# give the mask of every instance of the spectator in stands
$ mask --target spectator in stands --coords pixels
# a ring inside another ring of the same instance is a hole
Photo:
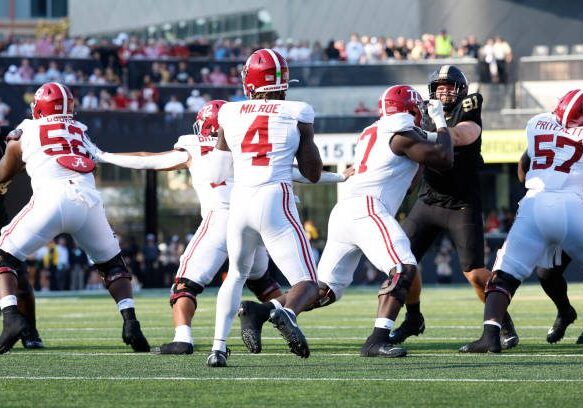
[[[416,61],[417,61],[425,59],[426,55],[422,40],[420,39],[415,39],[409,57],[409,59]]]
[[[20,65],[18,69],[18,72],[23,82],[30,82],[33,80],[34,74],[34,70],[31,66],[29,60],[25,58],[26,59],[22,59]]]
[[[385,40],[384,48],[385,58],[391,59],[396,58],[395,53],[395,44],[394,39],[390,37]]]
[[[143,100],[143,103],[141,107],[142,111],[149,113],[155,113],[159,111],[158,105],[153,99],[151,95],[146,94],[146,95]]]
[[[467,45],[466,56],[468,56],[474,58],[479,58],[479,54],[480,46],[477,42],[476,36],[474,35],[469,35],[467,38]]]
[[[187,110],[190,112],[198,112],[206,102],[205,98],[204,98],[200,95],[200,91],[196,89],[191,90],[191,95],[187,98],[186,102]]]
[[[105,85],[107,82],[103,74],[103,72],[101,68],[96,67],[93,69],[93,73],[89,76],[88,81],[90,84],[101,85]]]
[[[145,101],[148,100],[157,104],[159,100],[159,90],[152,81],[149,75],[145,75],[143,78],[143,85],[141,91],[141,105],[145,104]]]
[[[454,45],[452,37],[449,35],[445,29],[441,29],[439,33],[435,38],[435,54],[437,58],[448,58],[452,56],[454,51]]]
[[[210,69],[207,67],[202,67],[200,71],[200,83],[206,85],[211,85],[210,73]]]
[[[357,115],[370,115],[374,113],[374,111],[368,108],[363,101],[359,101],[353,112]]]
[[[74,72],[72,67],[70,64],[66,64],[63,71],[62,76],[63,82],[66,84],[73,84],[77,82],[78,82],[76,73]]]
[[[48,67],[46,74],[47,76],[48,81],[59,82],[61,81],[62,74],[60,70],[56,61],[50,61]]]
[[[435,58],[435,38],[434,34],[424,33],[421,38],[425,52],[425,58],[427,59],[431,58]]]
[[[178,99],[176,95],[172,94],[168,102],[164,106],[164,111],[166,114],[166,118],[172,120],[179,118],[181,118],[184,111],[184,107],[182,103]]]
[[[494,41],[493,50],[494,58],[496,62],[498,73],[499,82],[506,84],[508,81],[508,67],[512,59],[512,51],[510,45],[504,40],[500,36],[496,36]]]
[[[235,66],[231,66],[229,69],[227,80],[228,85],[235,85],[233,86],[241,85],[241,79],[240,70]]]
[[[497,210],[491,210],[488,215],[485,222],[485,232],[488,233],[497,233],[501,232],[501,222],[496,211]]]
[[[106,67],[104,77],[105,83],[112,85],[120,85],[121,83],[121,78],[117,75],[112,67]]]
[[[112,108],[116,110],[124,110],[128,109],[129,99],[127,96],[127,92],[124,86],[118,86],[116,90],[116,94],[112,97]]]
[[[9,56],[22,56],[24,55],[21,49],[22,41],[19,37],[16,37],[10,44],[7,48],[6,55]]]
[[[22,82],[22,79],[18,71],[18,67],[16,65],[12,64],[4,74],[4,82],[8,84],[17,84]]]
[[[246,100],[247,99],[243,92],[241,88],[237,88],[234,94],[230,96],[229,101],[233,102],[242,101]]]
[[[323,61],[325,58],[324,54],[324,50],[320,41],[314,41],[314,42],[311,49],[310,56],[310,61],[313,62],[317,63]]]
[[[9,122],[7,118],[11,110],[10,106],[3,102],[1,98],[0,99],[0,126],[8,126]]]
[[[85,286],[85,273],[88,267],[89,261],[87,256],[83,250],[79,247],[74,239],[69,250],[70,278],[70,290],[82,290]]]
[[[173,75],[167,63],[160,63],[159,67],[160,77],[160,81],[159,83],[164,85],[168,84],[172,81]]]
[[[150,71],[148,75],[151,80],[152,83],[156,84],[160,83],[161,79],[162,79],[162,75],[160,71],[160,63],[155,61],[153,62],[152,62]]]
[[[226,40],[221,39],[223,38],[218,38],[214,45],[214,51],[213,55],[215,60],[222,60],[227,59],[230,57],[230,53],[229,42]]]
[[[215,64],[212,71],[209,76],[210,81],[212,85],[219,86],[224,86],[229,84],[227,75],[222,71],[220,66],[216,65]]]
[[[324,50],[324,60],[336,62],[340,60],[340,54],[339,50],[335,47],[335,43],[334,40],[330,40],[327,46]]]
[[[488,38],[485,44],[480,50],[481,60],[483,60],[486,67],[485,76],[486,82],[498,82],[498,66],[496,60],[494,56],[494,49],[493,47],[494,43],[494,39]]]
[[[37,40],[36,45],[36,56],[44,57],[53,56],[54,54],[54,48],[52,40],[49,36],[45,34]]]
[[[90,89],[82,98],[81,107],[84,110],[97,110],[99,107],[99,101],[96,95],[95,94],[94,90]]]
[[[156,236],[152,233],[146,234],[146,241],[143,248],[144,276],[145,281],[144,283],[151,287],[153,286],[155,287],[159,280],[158,271],[159,265],[158,261],[160,254],[156,240]]]
[[[69,57],[72,58],[89,58],[91,53],[91,49],[85,44],[85,40],[80,37],[76,39],[74,44],[72,48],[70,49],[69,53]]]
[[[404,60],[408,59],[408,56],[410,51],[407,46],[406,40],[404,37],[400,36],[396,39],[395,47],[394,48],[395,58],[400,60]]]
[[[277,52],[285,58],[287,59],[288,57],[288,49],[285,45],[283,40],[279,37],[275,42],[275,47],[274,45],[273,50]]]
[[[110,110],[114,109],[113,103],[111,95],[106,89],[102,89],[99,94],[99,109],[102,110]]]
[[[348,63],[357,64],[365,61],[366,55],[365,57],[364,47],[357,33],[352,33],[349,41],[346,45],[346,59]]]
[[[188,71],[188,65],[186,61],[181,61],[178,63],[178,67],[177,71],[174,76],[174,80],[179,83],[182,84],[186,84],[188,83],[193,79]]]
[[[136,90],[132,90],[129,94],[127,109],[131,111],[139,111],[140,109],[140,92]]]

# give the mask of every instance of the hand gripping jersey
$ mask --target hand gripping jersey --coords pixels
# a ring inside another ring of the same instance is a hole
[[[448,170],[437,170],[426,166],[423,175],[423,183],[418,196],[427,204],[431,205],[435,204],[447,208],[458,209],[472,205],[480,205],[480,194],[479,171],[483,164],[483,159],[481,155],[481,135],[470,145],[454,147],[454,167]],[[446,120],[448,127],[455,127],[459,122],[472,121],[482,128],[481,111],[483,99],[480,93],[474,93],[467,96],[446,115]],[[436,131],[435,125],[430,118],[426,117],[428,123],[424,123],[423,129],[432,132]]]
[[[95,147],[86,134],[87,126],[75,120],[69,115],[53,115],[36,120],[26,119],[16,127],[22,130],[21,143],[23,161],[26,165],[26,169],[31,179],[33,191],[57,181],[72,179],[91,187],[95,187],[95,181],[91,171],[94,166],[92,159]],[[63,162],[64,157],[67,161]]]
[[[401,156],[394,154],[390,147],[390,142],[395,133],[410,130],[414,127],[413,116],[407,113],[397,113],[389,116],[385,116],[364,130],[358,138],[355,154],[355,162],[354,167],[357,173],[346,181],[346,197],[370,196],[379,200],[383,203],[392,216],[396,214],[418,168],[418,163],[411,160],[405,155]]]
[[[207,175],[209,166],[208,163],[211,159],[212,155],[208,154],[215,148],[216,140],[209,136],[184,135],[179,137],[178,141],[174,145],[174,149],[181,149],[187,151],[191,157],[191,163],[189,169],[191,176],[192,184],[199,198],[201,206],[201,215],[204,217],[209,211],[217,209],[229,209],[230,196],[233,182],[232,176],[223,182],[218,184],[209,182]]]
[[[526,175],[526,188],[530,191],[527,195],[541,191],[562,192],[573,192],[583,196],[583,163],[581,159],[583,155],[583,127],[564,128],[556,119],[555,114],[545,113],[534,117],[527,123],[528,155],[531,159],[531,165]]]
[[[223,129],[227,143],[232,152],[235,178],[234,182],[238,185],[250,187],[283,182],[292,183],[292,166],[299,144],[300,136],[297,123],[314,123],[314,112],[311,106],[302,102],[279,100],[251,100],[224,104],[219,113],[219,124]]]

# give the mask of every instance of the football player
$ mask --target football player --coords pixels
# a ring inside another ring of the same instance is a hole
[[[218,122],[218,114],[225,101],[213,100],[204,105],[198,112],[193,126],[194,134],[180,136],[171,151],[156,153],[143,152],[127,153],[98,153],[98,160],[133,169],[151,169],[163,171],[186,169],[190,172],[193,185],[201,203],[202,221],[181,258],[174,284],[171,289],[170,304],[172,308],[175,331],[174,340],[156,349],[160,354],[193,354],[193,342],[191,324],[197,305],[196,298],[211,281],[227,258],[227,225],[231,192],[233,185],[233,178],[231,174],[224,182],[216,183],[209,181],[210,153],[215,147],[219,127]],[[280,285],[267,273],[268,261],[267,251],[262,244],[256,248],[251,269],[246,284],[261,302],[281,296]],[[345,176],[328,173],[326,179],[331,182],[343,181]],[[304,182],[308,181],[298,173],[293,175],[295,181]]]
[[[401,226],[411,241],[411,248],[417,260],[421,260],[440,232],[447,232],[456,248],[465,277],[475,289],[480,300],[484,301],[486,284],[492,273],[485,268],[484,259],[484,237],[480,191],[479,170],[484,162],[481,156],[481,139],[482,121],[481,117],[482,95],[478,93],[468,94],[468,82],[461,70],[451,65],[444,65],[430,75],[429,87],[430,98],[435,98],[442,102],[448,127],[454,143],[454,166],[450,169],[437,169],[429,165],[424,168],[419,197]],[[407,313],[403,322],[392,334],[393,343],[400,343],[410,336],[422,334],[426,326],[420,308],[421,275],[417,273],[406,300]],[[509,314],[505,314],[502,324],[502,342],[504,349],[516,346],[519,340]],[[430,120],[424,124],[423,129],[434,132],[437,126]]]
[[[423,103],[421,95],[410,86],[396,85],[387,89],[379,99],[379,120],[364,130],[358,138],[355,153],[355,174],[347,181],[345,198],[338,202],[331,212],[328,227],[328,239],[318,267],[319,291],[318,300],[309,308],[327,306],[340,299],[350,281],[363,253],[373,265],[388,276],[379,293],[379,306],[373,332],[361,349],[361,357],[401,357],[407,355],[405,350],[392,344],[390,338],[390,332],[416,272],[416,260],[411,251],[409,241],[394,217],[421,163],[444,169],[451,167],[453,163],[453,145],[446,126],[441,102],[434,100],[430,102],[429,112],[438,124],[437,132],[429,135],[430,141],[426,140],[427,135],[420,129]],[[250,352],[256,353],[260,351],[261,327],[265,313],[260,310],[266,306],[246,302],[242,305],[241,322],[243,338]]]
[[[33,195],[29,202],[0,233],[0,306],[3,316],[3,330],[0,336],[0,354],[8,351],[21,336],[27,325],[26,320],[17,310],[17,270],[27,256],[61,233],[69,233],[94,261],[107,288],[115,301],[123,318],[122,340],[137,352],[148,352],[150,348],[136,317],[129,272],[121,257],[119,244],[107,220],[100,195],[95,186],[95,181],[92,173],[96,148],[86,135],[87,127],[74,119],[74,98],[68,88],[60,83],[50,82],[42,85],[35,93],[31,107],[33,120],[26,119],[9,135],[5,153],[0,162],[0,184],[9,181],[19,171],[25,168],[30,177]]]
[[[314,302],[318,295],[316,269],[309,243],[299,218],[292,189],[292,170],[295,156],[301,174],[313,183],[319,181],[322,170],[322,162],[313,138],[314,110],[307,103],[285,100],[288,87],[289,73],[286,60],[273,49],[261,49],[254,52],[247,60],[242,72],[244,92],[250,100],[224,104],[219,113],[219,136],[214,154],[213,182],[222,182],[234,171],[234,180],[228,224],[227,245],[230,263],[228,275],[218,293],[214,343],[206,364],[212,367],[226,366],[228,354],[226,342],[235,315],[239,308],[242,288],[251,271],[253,253],[263,242],[274,262],[292,285],[286,296],[271,300],[267,312],[270,320],[288,343],[291,352],[304,358],[309,356],[309,346],[296,321],[296,316],[308,305]]]
[[[501,351],[500,333],[503,317],[515,292],[523,280],[531,275],[536,265],[551,268],[557,246],[561,248],[573,259],[579,263],[583,262],[583,221],[581,187],[583,183],[583,89],[575,89],[562,96],[554,112],[540,114],[530,119],[527,124],[527,150],[521,159],[521,169],[528,169],[525,185],[528,191],[521,201],[517,217],[502,248],[498,251],[493,275],[487,284],[483,332],[479,339],[460,348],[460,352],[479,353],[492,352],[497,353]]]

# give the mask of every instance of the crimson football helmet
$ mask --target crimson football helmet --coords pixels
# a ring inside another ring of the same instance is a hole
[[[289,72],[287,63],[285,58],[276,51],[271,49],[261,49],[256,51],[248,58],[244,67],[241,73],[245,95],[250,99],[254,93],[263,92],[270,92],[286,90],[288,89]]]
[[[50,115],[63,114],[72,115],[74,108],[74,98],[68,87],[62,84],[55,82],[44,83],[35,93],[33,102],[30,103],[33,119],[39,119]]]
[[[378,103],[380,116],[389,116],[397,113],[404,112],[409,113],[415,117],[414,122],[416,126],[421,126],[423,100],[418,91],[407,85],[395,85],[386,89],[381,96]]]
[[[215,136],[215,134],[218,130],[219,126],[218,121],[218,115],[220,108],[227,102],[223,100],[212,100],[205,103],[202,108],[198,112],[193,127],[194,133],[195,135],[210,136]]]
[[[576,89],[568,92],[560,99],[557,106],[553,112],[563,127],[568,128],[583,126],[583,89]]]

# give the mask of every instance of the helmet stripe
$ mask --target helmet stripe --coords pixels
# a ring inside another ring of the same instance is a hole
[[[276,54],[270,49],[265,49],[270,55],[272,58],[274,62],[276,70],[276,76],[275,81],[276,79],[275,85],[280,85],[281,83],[281,76],[282,78],[281,67],[280,62]]]
[[[392,87],[387,88],[383,94],[381,98],[381,107],[382,111],[381,112],[381,116],[384,116],[386,113],[386,97],[387,95],[394,86],[390,86]]]
[[[574,105],[577,101],[583,94],[583,89],[580,89],[571,99],[568,105],[563,114],[563,116],[561,119],[561,123],[563,127],[567,127],[567,123],[569,115]]]
[[[62,114],[67,114],[68,98],[67,93],[64,88],[60,83],[54,82],[54,83],[60,90],[62,94],[63,100],[63,110]]]
[[[450,65],[443,65],[440,69],[438,76],[439,79],[447,79],[448,74],[450,67]]]

